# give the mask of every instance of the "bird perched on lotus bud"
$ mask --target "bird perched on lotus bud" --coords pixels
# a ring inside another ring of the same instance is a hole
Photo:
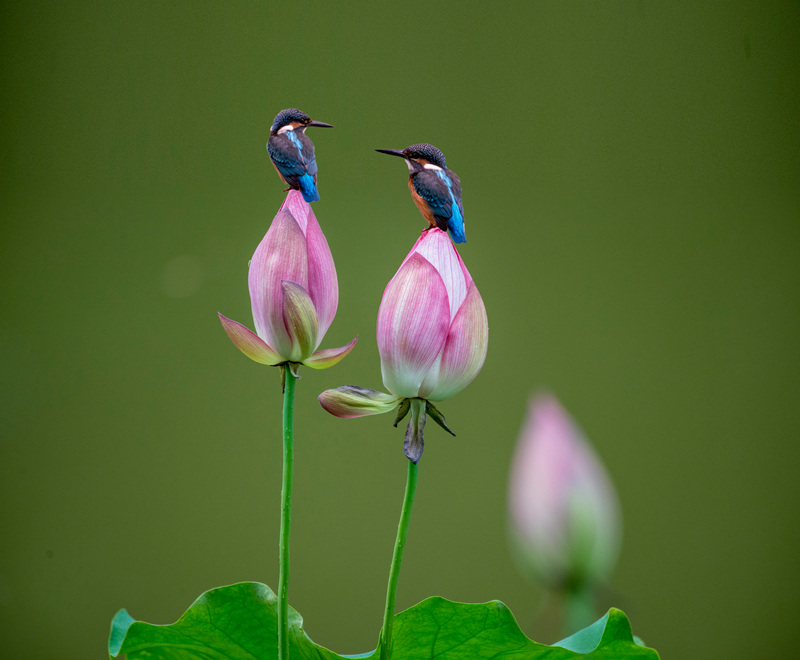
[[[449,231],[450,235],[455,243],[466,243],[464,228],[464,217],[461,185],[459,177],[447,168],[445,157],[441,150],[427,143],[418,143],[401,150],[377,149],[378,152],[401,157],[405,160],[409,169],[408,185],[413,199],[420,211],[431,227],[437,227],[443,231]]]
[[[319,196],[316,185],[318,168],[315,158],[314,145],[304,131],[309,127],[333,127],[329,124],[312,120],[308,115],[297,109],[291,108],[280,111],[274,119],[267,144],[267,149],[272,162],[283,181],[292,189],[299,190],[306,202],[319,201]]]

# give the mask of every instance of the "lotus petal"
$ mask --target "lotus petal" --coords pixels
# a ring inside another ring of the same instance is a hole
[[[245,355],[256,362],[267,365],[273,366],[284,361],[282,357],[271,348],[259,337],[245,326],[222,315],[218,314],[224,329],[236,347]]]
[[[287,356],[291,362],[301,362],[312,354],[317,345],[318,327],[316,313],[313,303],[306,289],[294,282],[284,281],[282,287],[285,327],[292,343],[292,350]]]
[[[328,412],[340,418],[354,418],[389,412],[398,406],[400,398],[375,390],[349,385],[327,390],[320,394],[318,399],[322,407]]]
[[[441,277],[435,268],[424,257],[415,254],[405,262],[387,286],[379,309],[377,325],[377,339],[384,385],[396,396],[412,398],[418,396],[420,386],[444,345],[450,323],[450,316],[448,296]]]
[[[282,281],[292,281],[307,290],[308,282],[308,265],[306,241],[303,232],[294,217],[285,209],[277,214],[266,235],[257,248],[251,261],[249,273],[249,284],[253,316],[257,333],[261,337],[280,354],[287,358],[291,355],[293,343],[285,324]]]
[[[464,301],[450,326],[447,339],[439,361],[437,371],[432,368],[420,391],[420,396],[436,401],[444,400],[453,396],[469,384],[477,375],[484,364],[488,347],[488,320],[484,304],[475,284],[471,283]]]
[[[344,346],[337,348],[320,350],[315,352],[312,356],[303,361],[303,365],[316,369],[326,369],[335,365],[351,352],[358,340],[358,335],[351,342]]]

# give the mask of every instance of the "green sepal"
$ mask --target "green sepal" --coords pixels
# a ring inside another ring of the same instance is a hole
[[[404,441],[404,452],[407,458],[416,465],[420,459],[424,448],[424,429],[427,419],[425,401],[419,398],[415,398],[411,400],[411,415],[408,423]]]
[[[410,399],[402,399],[397,409],[396,416],[393,424],[396,428],[400,422],[408,413],[410,409]]]
[[[456,438],[456,433],[452,431],[447,424],[444,416],[430,401],[426,401],[426,407],[427,415],[442,428]]]
[[[279,367],[281,375],[281,391],[282,395],[285,391],[286,375],[286,370],[288,367],[289,370],[296,379],[300,379],[301,377],[298,372],[299,371],[300,363],[292,362],[284,362],[280,364],[275,366]]]

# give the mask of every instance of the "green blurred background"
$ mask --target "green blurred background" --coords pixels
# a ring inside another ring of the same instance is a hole
[[[204,589],[245,579],[277,584],[280,461],[278,373],[241,357],[218,325],[217,310],[250,325],[246,264],[282,200],[282,186],[265,153],[267,131],[276,112],[292,105],[337,128],[315,132],[321,201],[314,206],[337,263],[341,305],[323,346],[341,346],[358,332],[361,342],[349,358],[331,371],[305,371],[298,387],[291,604],[303,614],[312,639],[343,653],[375,648],[405,475],[401,433],[387,416],[342,422],[325,414],[314,400],[321,390],[347,383],[381,387],[374,323],[383,289],[424,225],[408,194],[404,164],[371,151],[428,140],[441,148],[462,180],[469,242],[460,250],[485,300],[491,327],[487,364],[473,385],[442,407],[458,438],[430,426],[398,596],[400,610],[434,593],[461,601],[503,600],[529,636],[550,643],[558,639],[557,617],[540,611],[541,595],[516,572],[507,545],[506,482],[511,455],[530,391],[550,388],[582,425],[608,467],[622,499],[625,530],[620,564],[601,605],[625,608],[638,634],[668,658],[787,658],[796,652],[800,592],[797,471],[800,418],[800,3],[676,3],[80,3],[0,4],[2,277],[0,364],[2,379],[0,636],[6,658],[103,658],[110,619],[121,606],[145,621],[171,623]]]

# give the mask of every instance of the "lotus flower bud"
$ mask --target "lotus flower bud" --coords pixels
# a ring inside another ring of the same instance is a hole
[[[310,206],[298,190],[291,190],[252,258],[248,278],[255,332],[219,314],[224,328],[235,345],[246,355],[257,362],[269,365],[289,363],[300,364],[319,369],[331,367],[351,351],[357,339],[338,349],[316,350],[335,317],[338,301],[337,275],[330,249]]]
[[[404,398],[420,398],[439,401],[452,397],[475,378],[484,363],[488,346],[488,320],[481,296],[455,247],[444,231],[433,228],[424,232],[405,259],[396,274],[387,286],[378,312],[377,337],[384,386],[394,395]]]
[[[433,227],[423,232],[386,288],[378,313],[377,338],[384,384],[391,394],[354,386],[345,386],[323,392],[318,398],[322,408],[343,419],[396,411],[395,426],[410,412],[404,443],[404,454],[414,464],[420,460],[424,446],[424,429],[428,417],[450,434],[456,435],[448,426],[444,416],[431,402],[447,399],[459,392],[475,378],[484,363],[488,346],[488,322],[485,308],[477,288],[447,233]]]
[[[608,577],[615,564],[620,544],[620,517],[618,501],[613,487],[602,465],[589,444],[556,399],[549,395],[531,398],[527,419],[519,438],[511,469],[509,498],[512,536],[517,553],[522,562],[541,582],[552,588],[580,589],[594,582]]]

